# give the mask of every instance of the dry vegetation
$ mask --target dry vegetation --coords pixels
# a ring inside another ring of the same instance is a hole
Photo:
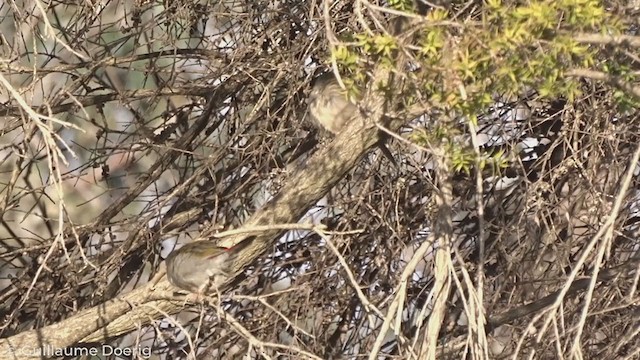
[[[139,357],[179,358],[350,359],[354,358],[441,359],[537,358],[614,359],[640,358],[638,164],[640,137],[639,27],[640,4],[626,1],[444,1],[420,15],[403,14],[401,2],[264,0],[181,1],[50,1],[0,2],[0,358],[28,358],[25,348],[86,349],[103,346],[140,349]],[[238,265],[238,278],[205,302],[173,291],[163,278],[154,286],[149,280],[162,273],[163,260],[175,246],[196,239],[231,242],[250,235],[257,237]],[[361,122],[333,140],[316,131],[305,117],[307,92],[317,69],[339,68],[348,90],[363,96]],[[395,134],[387,141],[401,167],[395,169],[373,146],[379,133],[373,122],[382,123]],[[222,236],[231,229],[242,229],[241,233]]]

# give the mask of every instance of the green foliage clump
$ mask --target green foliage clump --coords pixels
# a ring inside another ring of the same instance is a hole
[[[355,34],[351,45],[336,49],[333,54],[338,63],[353,75],[351,85],[367,83],[364,71],[366,61],[396,69],[407,68],[407,64],[398,64],[398,52],[407,51],[412,54],[411,65],[414,69],[409,74],[413,83],[413,88],[394,89],[401,92],[393,95],[402,99],[407,108],[420,99],[427,99],[430,108],[446,116],[441,117],[439,127],[459,126],[449,119],[466,119],[476,124],[478,116],[488,111],[496,97],[511,99],[528,90],[535,90],[544,98],[564,98],[571,101],[581,94],[581,86],[578,78],[566,76],[571,69],[598,66],[600,48],[577,42],[574,35],[588,32],[617,34],[623,30],[616,19],[608,14],[599,0],[532,0],[527,2],[495,0],[487,0],[473,19],[461,21],[445,10],[433,9],[415,26],[405,27],[406,31],[413,32],[412,45],[400,44],[398,38],[385,33],[373,35],[369,32]],[[453,150],[459,170],[468,169],[470,152]],[[391,7],[405,11],[413,11],[408,1],[392,1]],[[621,91],[616,97],[621,105],[636,106],[632,99]],[[616,72],[631,78],[631,72],[616,67]],[[496,158],[494,154],[486,158]]]

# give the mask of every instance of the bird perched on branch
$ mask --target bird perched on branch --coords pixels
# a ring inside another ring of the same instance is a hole
[[[348,123],[357,119],[358,111],[357,105],[348,99],[332,72],[328,72],[316,78],[308,99],[308,107],[309,113],[315,122],[317,126],[328,131],[334,135],[339,134]],[[393,165],[397,167],[397,163],[384,143],[384,137],[377,144],[383,154]]]
[[[197,241],[189,243],[174,251],[166,259],[168,281],[173,285],[181,289],[200,294],[207,294],[221,285],[233,274],[236,260],[240,251],[248,245],[254,237],[250,237],[229,248],[219,246],[210,241]]]

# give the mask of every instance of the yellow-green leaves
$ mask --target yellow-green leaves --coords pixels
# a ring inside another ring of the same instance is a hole
[[[352,42],[335,51],[335,58],[340,66],[349,70],[350,76],[358,84],[366,83],[364,68],[370,69],[376,66],[388,66],[411,84],[401,91],[391,88],[382,90],[389,96],[401,96],[406,106],[411,107],[411,102],[422,101],[424,107],[453,118],[463,118],[474,123],[481,114],[487,114],[495,96],[510,99],[521,95],[524,89],[534,90],[543,97],[562,97],[570,101],[578,97],[583,86],[579,79],[566,75],[572,69],[602,67],[604,55],[609,59],[616,50],[611,49],[605,54],[601,47],[578,42],[574,34],[591,33],[617,34],[624,31],[624,26],[605,12],[601,0],[484,0],[484,5],[478,8],[472,19],[462,19],[444,10],[434,9],[405,29],[401,42],[387,31],[375,32],[375,26],[351,36]],[[614,97],[620,104],[628,107],[636,104],[621,91]],[[405,10],[410,1],[389,1],[390,7]],[[467,164],[460,152],[458,159],[459,168],[464,168]],[[397,54],[405,53],[404,63],[397,63]],[[619,76],[625,76],[625,69],[611,69]],[[630,84],[636,79],[629,79]]]
[[[601,25],[605,19],[606,13],[600,1],[594,0],[558,0],[558,6],[563,9],[565,15],[564,19],[567,23],[582,29],[589,27],[595,27]]]
[[[359,46],[362,51],[367,54],[374,55],[379,55],[388,57],[391,56],[393,50],[397,50],[396,40],[394,37],[386,34],[377,35],[372,37],[366,34],[357,34],[356,37]]]
[[[477,57],[470,53],[468,47],[461,52],[455,65],[456,69],[459,73],[461,78],[465,80],[475,80],[475,70],[478,64]]]
[[[421,42],[420,53],[427,59],[432,60],[436,60],[440,58],[440,50],[444,47],[445,35],[441,28],[431,28],[426,30],[423,34],[423,38]]]
[[[486,2],[485,2],[487,6],[491,12],[498,12],[501,8],[502,10],[503,5],[501,0],[486,0]]]
[[[603,66],[604,71],[611,75],[615,78],[622,82],[630,84],[638,82],[638,77],[635,75],[635,71],[626,65],[617,64],[611,61]],[[640,102],[636,97],[621,90],[616,90],[614,93],[613,98],[621,112],[624,112],[640,108]]]
[[[413,10],[413,6],[414,4],[413,0],[388,0],[389,6],[397,10],[404,11],[409,11]]]
[[[378,54],[387,57],[391,57],[392,51],[397,49],[395,38],[389,35],[385,35],[377,36],[373,38],[373,47],[374,51]]]
[[[353,71],[357,70],[357,65],[359,61],[359,57],[357,53],[349,50],[346,46],[340,45],[332,49],[332,56],[335,60],[338,63],[345,68]]]

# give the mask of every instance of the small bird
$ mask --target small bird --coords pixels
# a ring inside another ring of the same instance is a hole
[[[222,247],[217,245],[210,241],[197,241],[189,243],[174,251],[166,258],[167,272],[168,279],[171,284],[181,289],[200,294],[205,294],[215,290],[229,278],[234,270],[233,266],[238,254],[254,237],[242,241],[231,248]]]
[[[358,106],[347,98],[332,72],[327,72],[316,78],[308,99],[308,109],[310,114],[317,126],[330,132],[335,135],[341,132],[346,125],[357,118]],[[396,167],[398,167],[396,162],[391,153],[384,143],[384,137],[377,144],[385,157]]]

